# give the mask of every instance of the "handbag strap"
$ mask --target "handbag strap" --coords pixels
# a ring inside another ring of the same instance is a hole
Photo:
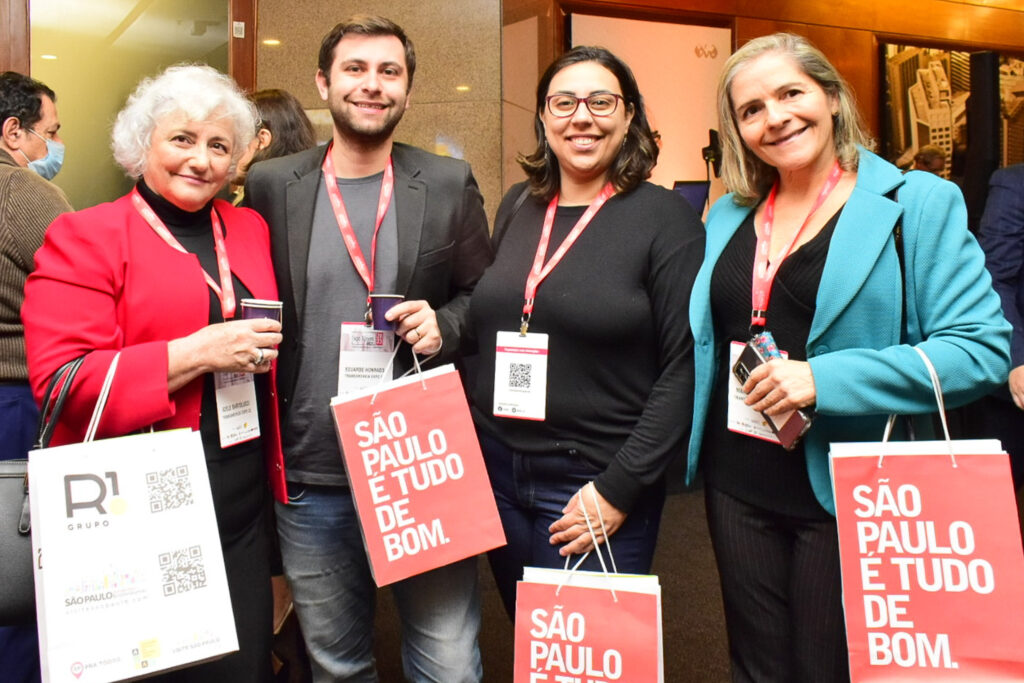
[[[521,208],[530,194],[530,187],[528,183],[522,190],[515,200],[509,213],[505,216],[503,221],[495,226],[491,240],[494,252],[496,253],[512,220]]]
[[[893,239],[900,272],[902,298],[901,319],[900,334],[901,332],[901,342],[906,340],[907,332],[907,308],[905,258],[904,252],[903,227],[903,215],[901,206],[901,212],[893,229]],[[898,187],[890,192],[887,197],[899,205]]]
[[[33,449],[35,450],[47,448],[71,388],[74,378],[85,359],[85,355],[65,363],[55,372],[47,386],[43,399],[44,401],[40,411],[40,417]],[[54,390],[60,386],[56,397],[54,397]]]
[[[46,448],[49,444],[69,394],[75,377],[87,356],[83,355],[64,364],[56,371],[48,384],[40,412],[40,419],[34,446],[34,450]],[[86,432],[85,442],[94,440],[97,428],[108,398],[113,379],[121,352],[117,352],[109,367]],[[60,385],[55,398],[54,389]]]
[[[908,309],[906,268],[903,232],[903,208],[900,204],[901,212],[893,228],[893,240],[900,273],[901,299],[900,344],[908,343]],[[903,415],[903,421],[908,440],[916,440],[916,431],[914,422],[911,416]],[[897,187],[885,196],[899,204],[899,188]]]

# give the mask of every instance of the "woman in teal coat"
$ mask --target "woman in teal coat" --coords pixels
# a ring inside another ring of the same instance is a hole
[[[732,193],[719,200],[708,214],[706,259],[693,288],[690,313],[695,342],[695,409],[688,458],[687,481],[703,471],[709,526],[721,576],[734,681],[849,681],[841,602],[838,550],[828,459],[829,442],[879,440],[888,413],[928,413],[936,408],[928,371],[912,346],[923,349],[939,373],[947,404],[954,406],[973,400],[998,385],[1008,370],[1009,325],[1005,323],[978,245],[966,229],[966,210],[958,187],[929,173],[901,171],[872,153],[847,84],[820,52],[799,36],[778,34],[753,40],[729,58],[719,85],[720,128],[723,134],[723,179]],[[731,379],[732,365],[753,333],[771,332],[786,357],[757,366],[743,384]],[[796,408],[815,415],[811,428],[793,450],[785,450],[761,423],[758,412],[779,418]]]

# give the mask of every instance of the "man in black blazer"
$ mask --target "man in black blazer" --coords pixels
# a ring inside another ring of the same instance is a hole
[[[978,239],[986,255],[986,265],[993,279],[993,287],[1000,296],[1004,315],[1013,327],[1011,343],[1011,368],[1006,387],[964,408],[964,436],[972,438],[998,438],[1010,456],[1016,488],[1024,484],[1024,405],[1024,164],[1018,164],[994,171],[989,182],[989,191],[980,225]]]
[[[330,398],[345,389],[348,376],[338,368],[343,325],[364,321],[368,291],[404,295],[404,300],[387,313],[396,326],[395,335],[421,356],[437,353],[440,362],[456,356],[466,327],[470,293],[493,257],[480,193],[467,163],[394,142],[394,130],[406,108],[415,69],[414,48],[400,27],[381,17],[358,16],[338,25],[323,39],[316,78],[318,89],[334,118],[332,141],[326,146],[252,166],[245,187],[246,202],[262,214],[270,226],[275,270],[284,307],[278,378],[289,503],[276,505],[283,562],[317,680],[376,680],[372,640],[376,588],[370,572],[329,409]],[[403,628],[403,663],[408,680],[480,681],[481,669],[477,639],[480,622],[475,557],[392,585]],[[400,370],[411,365],[412,353],[404,347],[395,363]]]

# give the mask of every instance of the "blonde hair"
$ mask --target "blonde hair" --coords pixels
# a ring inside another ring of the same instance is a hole
[[[731,93],[731,87],[738,73],[756,59],[770,53],[777,53],[793,60],[801,71],[816,82],[838,105],[838,111],[833,117],[833,139],[838,160],[843,169],[856,170],[859,156],[858,145],[870,149],[875,145],[868,134],[856,105],[855,98],[848,84],[822,53],[803,37],[788,33],[777,33],[751,40],[732,54],[725,64],[718,86],[717,98],[719,125],[722,142],[722,179],[728,190],[734,193],[734,200],[737,204],[747,206],[755,204],[767,193],[777,176],[776,169],[763,161],[747,148],[741,138]]]

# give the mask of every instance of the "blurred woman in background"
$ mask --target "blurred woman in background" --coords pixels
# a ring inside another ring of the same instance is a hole
[[[288,155],[315,147],[316,141],[313,126],[297,98],[285,90],[277,89],[264,89],[254,93],[248,97],[256,107],[259,122],[255,136],[246,147],[236,166],[234,176],[231,181],[232,201],[236,206],[242,203],[244,196],[244,185],[248,169],[253,163]]]

